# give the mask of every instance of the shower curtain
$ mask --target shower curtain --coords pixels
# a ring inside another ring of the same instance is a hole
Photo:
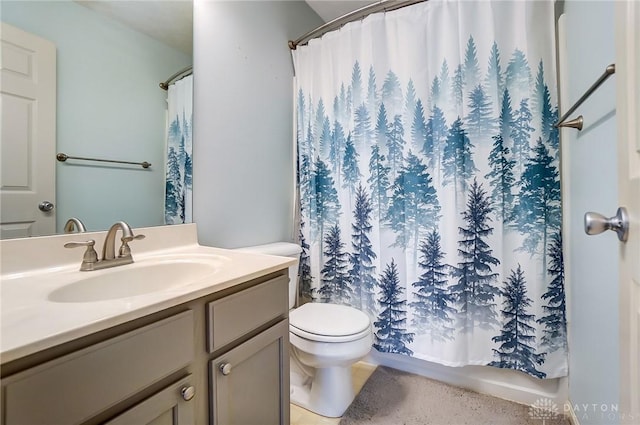
[[[432,0],[391,12],[373,15],[327,34],[294,51],[298,174],[301,255],[300,284],[302,300],[351,305],[369,314],[374,326],[374,350],[405,355],[452,366],[485,365],[518,370],[539,378],[563,377],[567,372],[567,351],[559,169],[559,134],[553,124],[557,119],[554,19],[553,1],[524,2]]]
[[[192,113],[193,79],[191,75],[177,81],[168,87],[168,120],[165,195],[165,224],[192,223]]]

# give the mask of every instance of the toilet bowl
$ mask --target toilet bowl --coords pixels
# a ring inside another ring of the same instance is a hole
[[[370,352],[373,341],[373,335],[369,316],[358,310],[348,306],[326,303],[310,303],[294,308],[297,297],[297,277],[298,263],[289,268],[289,324],[291,377],[291,402],[320,415],[331,417],[341,417],[355,397],[351,374],[351,366]],[[301,250],[299,246],[291,243],[276,243],[240,249],[244,251],[297,258]]]

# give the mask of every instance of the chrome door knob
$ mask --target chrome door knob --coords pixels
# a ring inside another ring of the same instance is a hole
[[[48,212],[54,209],[54,204],[49,201],[42,201],[38,206],[39,210],[44,212]]]
[[[189,401],[194,397],[195,393],[195,388],[192,386],[186,386],[181,388],[180,393],[182,397],[185,401]]]
[[[223,363],[219,365],[219,369],[222,374],[225,375],[225,376],[230,374],[232,369],[232,365],[229,363]]]
[[[618,208],[616,216],[609,218],[606,217],[601,214],[593,212],[587,212],[584,216],[584,222],[585,232],[589,235],[596,235],[608,230],[612,230],[616,232],[620,241],[626,242],[628,238],[629,224],[628,214],[625,207]]]

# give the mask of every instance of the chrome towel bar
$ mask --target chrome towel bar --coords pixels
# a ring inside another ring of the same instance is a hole
[[[612,75],[615,73],[615,64],[609,64],[606,68],[603,74],[599,77],[597,81],[590,86],[585,92],[565,114],[560,118],[558,122],[553,125],[557,128],[560,127],[571,127],[580,130],[582,129],[583,121],[582,116],[570,121],[566,121],[569,116],[601,85]]]
[[[63,153],[59,153],[56,155],[56,159],[61,162],[64,162],[68,159],[91,161],[103,162],[114,163],[126,164],[139,165],[143,168],[148,169],[151,165],[151,163],[145,161],[143,162],[134,162],[117,160],[103,159],[91,158],[71,156]]]

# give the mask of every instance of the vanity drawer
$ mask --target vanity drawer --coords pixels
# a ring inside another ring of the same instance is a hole
[[[207,344],[208,352],[212,353],[239,338],[248,334],[252,331],[271,321],[280,317],[286,317],[288,309],[288,276],[284,275],[207,304]]]
[[[126,399],[163,378],[187,366],[194,359],[194,315],[191,310],[179,314],[108,340],[8,377],[2,384],[4,395],[3,413],[4,425],[74,424],[83,422],[117,403]]]

